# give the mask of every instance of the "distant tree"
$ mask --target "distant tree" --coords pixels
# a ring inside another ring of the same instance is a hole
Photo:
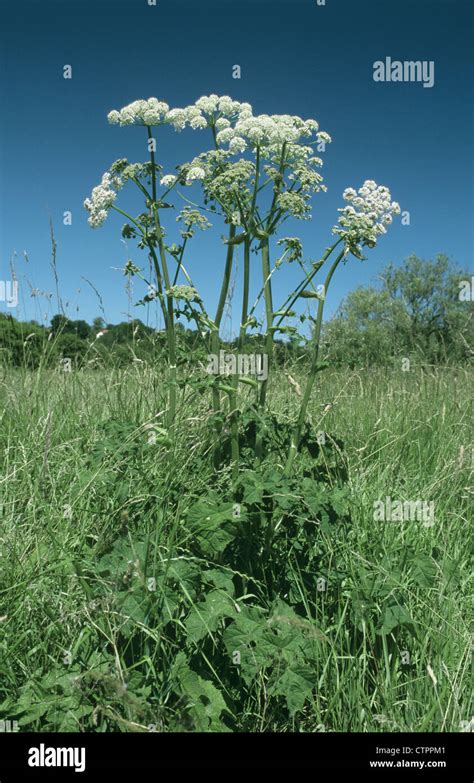
[[[59,334],[67,330],[67,327],[69,322],[66,316],[61,314],[57,314],[52,317],[51,322],[51,329],[54,335]]]
[[[34,367],[38,366],[46,341],[47,333],[44,327],[34,322],[19,322],[10,314],[0,314],[0,364],[7,365]]]
[[[86,340],[90,338],[92,333],[91,328],[87,322],[83,320],[77,320],[69,322],[67,331],[74,334],[82,340]]]
[[[97,317],[93,319],[92,326],[92,331],[94,335],[101,331],[105,328],[105,322],[103,318],[101,317]]]
[[[55,343],[55,353],[58,357],[65,358],[69,357],[78,360],[84,356],[88,349],[88,345],[86,341],[80,339],[76,334],[69,333],[59,335]]]
[[[348,295],[334,318],[324,326],[324,344],[326,352],[334,362],[356,365],[379,364],[389,363],[395,356],[415,354],[428,362],[457,361],[467,359],[472,352],[474,337],[474,313],[472,303],[459,301],[459,281],[468,277],[467,273],[453,268],[445,255],[438,255],[435,261],[423,261],[412,254],[399,268],[390,263],[381,274],[382,288],[359,288]]]
[[[140,319],[133,319],[135,320],[120,323],[116,325],[108,324],[107,329],[107,340],[109,343],[114,342],[122,343],[135,340],[154,333],[153,328],[146,326]]]
[[[56,314],[51,320],[51,328],[54,335],[63,334],[75,334],[79,339],[86,340],[91,336],[91,328],[85,320],[71,320],[61,314]]]

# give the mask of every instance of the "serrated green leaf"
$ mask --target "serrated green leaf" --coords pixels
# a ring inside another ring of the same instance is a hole
[[[234,618],[237,614],[237,610],[234,602],[226,593],[217,589],[210,592],[206,597],[204,602],[194,605],[190,611],[185,623],[188,639],[196,643],[206,636],[215,632],[220,622],[224,618]]]
[[[423,587],[432,587],[436,580],[437,572],[436,566],[431,557],[427,555],[419,554],[414,558],[410,574],[411,578],[419,585]]]
[[[212,503],[201,500],[188,510],[187,517],[189,528],[194,534],[198,543],[204,554],[213,556],[224,551],[228,544],[233,540],[235,527],[234,508],[233,504]]]
[[[313,690],[317,683],[317,673],[308,666],[300,666],[290,667],[288,666],[282,674],[270,688],[270,692],[272,695],[285,697],[291,718],[298,712],[302,711],[306,702],[311,696]]]
[[[221,692],[209,681],[202,678],[187,666],[185,653],[180,652],[175,660],[172,671],[177,682],[179,691],[188,698],[188,707],[197,731],[225,731],[229,730],[221,720],[222,712],[229,712],[227,705]]]
[[[235,588],[233,580],[233,576],[231,572],[218,569],[208,569],[202,573],[202,581],[205,583],[211,584],[215,587],[224,590],[229,596],[233,597],[235,593]]]

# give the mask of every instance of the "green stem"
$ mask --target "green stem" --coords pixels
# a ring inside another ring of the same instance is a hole
[[[282,321],[290,310],[302,292],[312,280],[317,273],[321,268],[321,267],[342,240],[340,237],[332,246],[328,247],[318,263],[315,266],[312,272],[301,282],[290,296],[285,301],[278,311],[285,309],[285,311],[277,322],[276,326],[279,326]]]
[[[145,233],[140,223],[130,216],[130,215],[119,208],[116,205],[112,204],[111,208],[113,209],[124,216],[129,220],[139,229],[141,234],[144,235]]]
[[[316,322],[313,337],[313,350],[312,361],[309,375],[302,401],[296,426],[292,434],[290,446],[284,473],[287,477],[290,473],[297,453],[306,416],[309,401],[317,372],[323,312],[325,299],[330,282],[335,271],[338,265],[346,253],[345,248],[339,254],[330,268],[324,284],[324,297],[318,301],[318,306]]]
[[[266,237],[262,243],[262,275],[264,283],[264,294],[266,317],[265,353],[267,357],[268,364],[268,368],[270,368],[273,352],[273,301],[270,274],[269,241]],[[263,437],[260,429],[256,437],[255,455],[258,464],[263,456]],[[258,407],[263,410],[265,406],[268,383],[268,376],[261,385],[258,403]]]
[[[253,226],[257,199],[259,179],[260,175],[260,147],[261,146],[257,145],[256,154],[256,166],[254,186],[250,215],[250,222]]]
[[[167,333],[169,368],[169,392],[168,427],[171,428],[174,424],[176,412],[177,377],[176,354],[176,343],[174,321],[174,299],[169,293],[166,298],[167,310],[167,319],[166,323]],[[163,233],[159,217],[158,207],[156,201],[157,192],[155,155],[153,149],[153,145],[149,145],[151,168],[152,196],[152,202],[151,207],[155,223],[155,228],[165,288],[169,290],[171,285],[166,256],[166,252],[163,240]],[[153,139],[151,128],[147,126],[148,137],[149,141]]]
[[[220,348],[219,331],[227,298],[230,282],[233,262],[234,246],[230,241],[234,239],[236,232],[236,226],[231,223],[229,227],[229,233],[225,266],[220,295],[214,321],[215,327],[212,333],[211,340],[212,353],[218,357]],[[221,455],[220,448],[220,435],[223,427],[219,424],[217,426],[217,436],[214,451],[214,465],[216,469],[219,467]],[[212,388],[212,397],[213,409],[215,414],[219,413],[221,409],[220,395],[216,380]]]
[[[272,224],[272,221],[277,202],[278,196],[280,195],[283,182],[283,178],[286,166],[285,165],[285,160],[287,144],[285,141],[282,146],[282,151],[279,168],[279,173],[281,180],[277,187],[274,188],[274,193],[270,209],[268,215],[266,226],[266,232],[270,235],[270,228]]]
[[[244,345],[246,332],[246,326],[248,315],[249,292],[250,286],[250,251],[251,239],[247,237],[244,243],[244,276],[243,287],[242,310],[238,344],[239,350],[242,350]]]
[[[178,261],[177,262],[177,267],[173,281],[172,285],[174,286],[176,284],[179,274],[182,268],[183,270],[182,264],[182,260],[184,255],[185,249],[188,239],[188,237],[185,237],[183,243]]]
[[[168,333],[168,314],[165,299],[163,293],[163,287],[162,278],[159,266],[158,260],[155,249],[151,241],[147,242],[151,254],[157,282],[158,296],[162,310],[163,314],[166,332]]]
[[[234,485],[238,478],[239,472],[240,451],[239,440],[238,393],[238,389],[239,377],[237,371],[232,380],[232,386],[234,390],[230,395],[231,417],[231,449],[232,471]],[[237,351],[238,355],[244,350],[247,317],[249,297],[250,279],[250,251],[251,239],[246,237],[244,245],[244,271],[241,322],[237,344]]]

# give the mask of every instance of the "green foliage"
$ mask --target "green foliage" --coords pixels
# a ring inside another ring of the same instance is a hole
[[[438,255],[435,261],[424,261],[411,255],[400,268],[389,264],[381,274],[382,288],[359,288],[349,294],[334,318],[326,324],[324,332],[324,347],[331,361],[339,365],[388,365],[401,357],[413,357],[427,363],[462,362],[472,357],[472,345],[474,341],[474,311],[472,303],[459,300],[459,281],[471,278],[467,273],[455,269],[446,256]]]
[[[223,447],[221,470],[212,468],[205,401],[198,393],[190,400],[176,442],[150,442],[145,423],[154,421],[153,391],[160,374],[132,368],[105,376],[71,374],[63,384],[53,383],[51,373],[26,378],[12,369],[0,389],[4,417],[0,445],[5,476],[0,509],[1,638],[0,643],[0,717],[18,721],[22,731],[245,731],[386,730],[440,730],[457,731],[469,710],[467,669],[470,641],[466,626],[469,595],[468,575],[469,461],[460,462],[460,446],[470,440],[466,403],[472,380],[468,372],[439,371],[428,383],[417,370],[403,375],[322,373],[305,429],[294,474],[284,478],[279,462],[287,447],[293,388],[281,372],[271,414],[265,414],[265,453],[258,467],[251,458],[256,414],[250,406],[241,416],[242,469],[236,495],[229,477],[229,456]],[[373,500],[388,494],[417,498],[434,491],[436,526],[373,522]],[[340,400],[325,416],[325,442],[318,442],[320,402]],[[44,422],[54,393],[54,414],[48,430]],[[435,690],[426,670],[429,663],[439,681]],[[75,408],[71,415],[70,390],[74,389]],[[437,427],[421,426],[437,416]]]

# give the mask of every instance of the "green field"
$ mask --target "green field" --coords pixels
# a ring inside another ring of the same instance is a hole
[[[315,549],[306,575],[298,573],[299,554],[289,544],[284,557],[293,573],[291,597],[266,588],[231,566],[223,544],[213,549],[196,543],[191,522],[216,493],[231,500],[229,471],[214,472],[208,423],[210,398],[184,386],[179,392],[174,439],[170,446],[150,424],[161,424],[166,406],[162,370],[141,365],[114,371],[3,370],[0,376],[1,452],[0,535],[0,719],[16,720],[21,730],[140,731],[460,731],[468,725],[472,714],[469,536],[473,504],[472,369],[328,370],[318,375],[308,414],[314,429],[335,435],[348,474],[346,511],[334,523],[313,525],[304,545]],[[298,413],[298,369],[281,370],[270,380],[269,409],[284,421]],[[418,521],[374,521],[374,500],[433,501],[435,514],[431,525]],[[250,640],[239,659],[238,639],[247,633]],[[246,614],[247,628],[229,635]]]

